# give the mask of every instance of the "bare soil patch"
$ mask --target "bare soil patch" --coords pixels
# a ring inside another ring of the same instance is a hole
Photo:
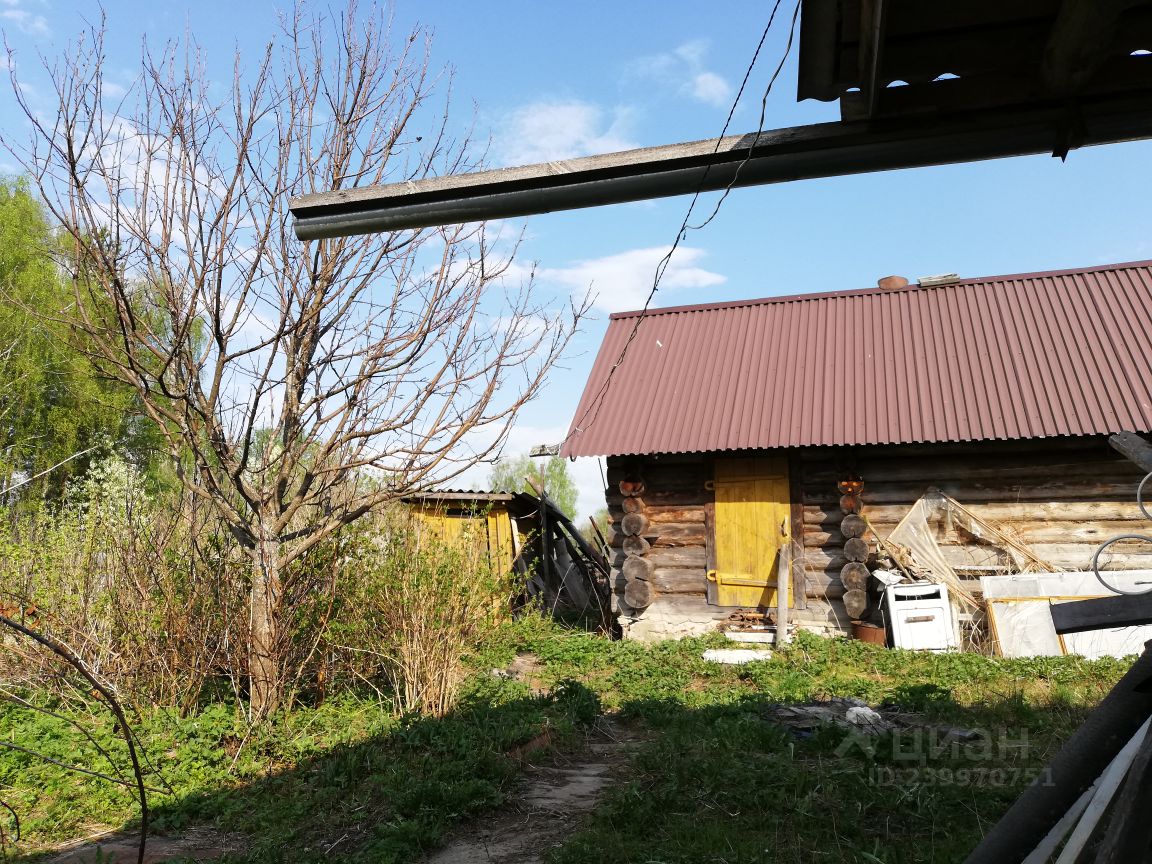
[[[144,861],[148,864],[156,864],[176,860],[212,861],[243,848],[242,839],[233,835],[227,835],[207,827],[197,827],[174,836],[152,835],[148,837]],[[80,840],[48,859],[48,864],[94,864],[98,861],[116,864],[133,864],[138,860],[139,834],[123,832],[113,832],[99,837]]]
[[[427,860],[427,864],[539,864],[546,852],[562,843],[563,839],[576,830],[614,781],[623,756],[638,742],[638,738],[609,718],[602,717],[589,733],[585,746],[574,754],[552,755],[550,764],[530,766],[518,791],[503,808],[462,828],[446,846]]]

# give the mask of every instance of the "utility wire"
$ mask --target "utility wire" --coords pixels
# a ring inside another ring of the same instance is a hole
[[[576,421],[560,445],[564,445],[577,433],[585,431],[596,422],[616,372],[622,364],[644,320],[674,254],[689,230],[700,230],[712,222],[735,185],[743,168],[752,158],[754,148],[764,130],[767,100],[792,50],[801,3],[797,0],[792,17],[785,50],[762,96],[758,127],[747,154],[737,167],[732,179],[723,191],[711,214],[698,225],[691,225],[690,221],[704,188],[711,165],[707,165],[670,249],[657,264],[651,289],[619,354],[592,401]],[[717,153],[730,125],[767,38],[772,29],[783,0],[776,0],[769,18],[757,45],[712,152]],[[591,418],[585,426],[584,421],[591,412]]]

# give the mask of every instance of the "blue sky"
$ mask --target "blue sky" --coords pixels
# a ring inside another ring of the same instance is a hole
[[[656,306],[865,287],[886,274],[917,276],[947,272],[973,276],[1062,268],[1152,258],[1149,218],[1151,142],[1074,150],[1066,163],[1041,156],[735,190],[708,228],[690,233],[655,302]],[[453,123],[473,126],[496,166],[706,138],[718,134],[763,27],[770,4],[738,0],[711,7],[679,0],[572,5],[541,2],[396,0],[395,17],[399,31],[420,23],[433,30],[432,64],[453,69]],[[684,218],[687,199],[672,199],[542,216],[527,220],[522,262],[536,261],[540,293],[556,302],[589,289],[597,296],[594,312],[544,396],[526,410],[509,446],[512,451],[559,440],[565,432],[610,313],[642,304],[656,263]],[[180,3],[107,0],[109,71],[128,84],[145,34],[153,42],[192,32],[207,51],[209,73],[229,77],[234,49],[253,57],[262,50],[285,3],[261,1]],[[0,0],[0,21],[22,77],[37,87],[37,54],[53,55],[84,19],[100,15],[97,3],[56,0]],[[792,5],[786,1],[729,131],[754,131],[765,83],[782,54]],[[836,105],[795,102],[795,54],[768,101],[767,129],[837,119]],[[598,467],[593,459],[574,465],[585,513],[602,502]],[[0,90],[0,124],[19,123],[7,90]],[[483,485],[483,470],[470,479]],[[317,8],[340,8],[334,0]]]

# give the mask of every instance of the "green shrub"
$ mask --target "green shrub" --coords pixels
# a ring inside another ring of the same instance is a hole
[[[455,706],[464,676],[466,659],[507,619],[511,584],[509,575],[496,570],[478,539],[467,536],[447,539],[430,524],[399,510],[382,514],[360,532],[341,587],[341,607],[331,634],[332,648],[343,655],[347,668],[368,682],[382,672],[399,712],[443,716]]]

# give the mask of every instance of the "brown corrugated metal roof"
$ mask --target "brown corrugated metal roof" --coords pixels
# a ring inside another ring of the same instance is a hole
[[[561,454],[571,456],[711,451],[783,447],[1013,439],[1152,430],[1152,261],[1083,269],[962,280],[942,286],[862,290],[677,307],[613,315]],[[634,328],[636,334],[618,370],[610,374]]]

